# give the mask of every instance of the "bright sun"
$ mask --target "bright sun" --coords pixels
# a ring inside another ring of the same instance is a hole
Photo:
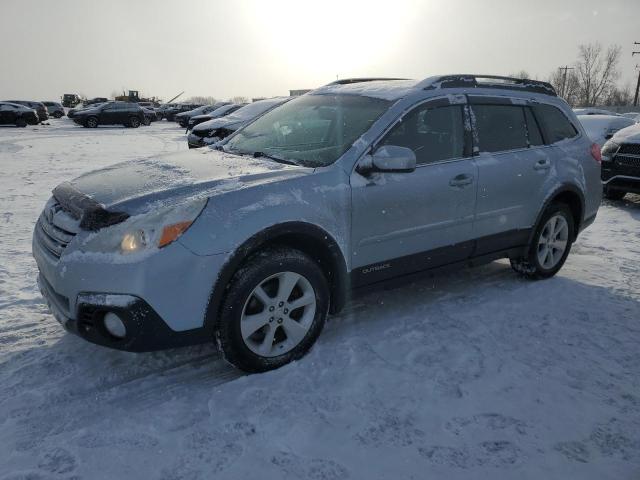
[[[302,69],[311,75],[321,75],[331,78],[336,75],[342,77],[356,75],[376,66],[379,60],[392,50],[404,22],[399,12],[393,12],[388,3],[373,1],[326,0],[314,7],[305,2],[290,0],[255,2],[249,12],[256,27],[255,32],[264,32],[260,40],[269,43],[269,53],[292,68]]]

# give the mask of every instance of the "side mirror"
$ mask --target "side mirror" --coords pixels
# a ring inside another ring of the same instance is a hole
[[[385,145],[378,148],[371,156],[372,166],[373,171],[393,173],[406,173],[414,171],[416,167],[416,157],[414,152],[410,148],[391,145]]]

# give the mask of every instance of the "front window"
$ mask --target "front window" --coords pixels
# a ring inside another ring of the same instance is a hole
[[[239,132],[227,142],[224,149],[233,152],[251,154],[260,153],[307,166],[314,167],[327,166],[336,161],[381,115],[392,103],[386,100],[354,95],[306,95],[291,101],[267,113]]]

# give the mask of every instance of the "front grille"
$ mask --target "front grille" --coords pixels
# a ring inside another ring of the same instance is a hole
[[[623,168],[623,169],[640,170],[640,157],[631,156],[627,155],[623,155],[617,154],[615,157],[615,162],[617,166]]]
[[[640,144],[621,144],[617,154],[623,154],[640,155]]]
[[[76,228],[77,221],[73,219],[64,211],[58,202],[53,199],[48,202],[38,220],[35,231],[35,235],[39,245],[51,255],[58,260],[67,246],[75,236],[78,230]]]

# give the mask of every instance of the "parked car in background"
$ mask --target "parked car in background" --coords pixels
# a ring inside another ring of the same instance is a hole
[[[244,103],[238,104],[227,104],[220,107],[208,113],[199,115],[192,116],[188,121],[187,130],[191,130],[194,126],[216,118],[219,118],[230,114],[243,107],[248,104]]]
[[[623,116],[603,115],[597,114],[589,115],[579,115],[577,116],[590,138],[597,144],[602,146],[608,140],[618,131],[635,123],[633,120]]]
[[[587,108],[574,108],[573,111],[576,115],[601,115],[620,116],[620,114],[604,109],[591,107]]]
[[[138,104],[142,109],[144,113],[145,119],[144,124],[147,125],[158,120],[158,116],[155,110],[154,109],[142,106],[138,103]]]
[[[93,105],[109,102],[109,99],[105,97],[96,97],[85,101],[83,104],[86,107]]]
[[[602,149],[602,178],[605,197],[612,200],[622,199],[628,193],[635,193],[640,194],[640,124],[636,123],[615,133],[612,138],[605,143]]]
[[[80,97],[76,94],[64,94],[62,98],[62,104],[63,106],[68,108],[72,108],[78,105],[81,101]]]
[[[55,318],[68,330],[90,342],[122,350],[148,351],[214,340],[228,362],[251,373],[270,370],[302,357],[319,337],[328,314],[339,312],[354,288],[433,268],[476,265],[507,257],[516,273],[533,280],[552,277],[561,269],[578,235],[595,220],[601,200],[600,153],[569,108],[548,83],[527,80],[454,75],[414,81],[339,81],[270,109],[212,150],[166,155],[155,161],[130,161],[85,174],[55,188],[35,226],[32,250],[39,270],[38,285]]]
[[[143,101],[141,102],[137,102],[139,106],[146,108],[155,110],[156,106],[153,102]]]
[[[182,127],[187,127],[189,119],[194,116],[208,113],[213,111],[220,107],[229,103],[230,102],[216,102],[215,104],[209,105],[204,105],[188,111],[179,113],[174,116],[174,120]]]
[[[62,105],[57,102],[45,101],[41,103],[43,103],[47,109],[49,115],[55,118],[60,118],[65,115],[65,111]]]
[[[637,123],[640,123],[640,112],[629,112],[621,114],[623,116],[629,118],[633,120]]]
[[[203,105],[199,104],[194,104],[187,103],[183,104],[177,104],[176,106],[166,109],[163,113],[163,117],[168,121],[174,121],[174,116],[180,113],[190,111]]]
[[[145,114],[142,108],[136,103],[116,101],[112,101],[90,108],[77,111],[73,117],[74,122],[83,126],[91,128],[95,128],[101,125],[115,125],[120,124],[129,127],[136,128],[146,122]]]
[[[49,115],[45,106],[42,102],[31,101],[21,100],[3,100],[5,102],[23,105],[36,111],[38,115],[39,122],[43,122],[49,119]]]
[[[292,97],[276,97],[268,99],[261,100],[251,103],[226,116],[206,121],[195,126],[189,134],[187,139],[189,148],[198,148],[215,143],[227,137],[240,128],[266,112],[290,100]]]
[[[174,103],[171,103],[167,104],[163,104],[159,106],[156,110],[159,120],[161,120],[164,118],[164,114],[170,109],[171,109],[178,105]]]
[[[95,108],[101,105],[103,105],[103,103],[96,103],[98,104],[87,105],[89,106],[80,105],[67,111],[67,117],[71,119],[73,119],[77,113],[83,110],[89,109],[91,108]]]
[[[35,125],[39,123],[39,119],[36,111],[23,105],[7,102],[0,102],[0,125],[15,125],[19,127],[26,127],[28,124]]]

